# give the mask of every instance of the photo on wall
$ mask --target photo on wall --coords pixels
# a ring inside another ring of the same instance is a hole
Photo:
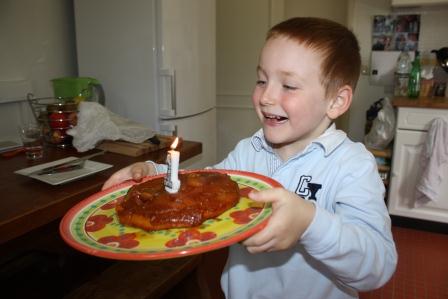
[[[420,28],[420,15],[416,14],[411,15],[376,15],[373,19],[372,42],[372,50],[377,51],[416,51],[418,47],[419,34]]]

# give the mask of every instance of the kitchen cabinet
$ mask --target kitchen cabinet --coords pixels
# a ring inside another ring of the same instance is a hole
[[[448,4],[448,0],[392,0],[391,4],[393,7],[408,6],[420,6],[433,5],[437,5]]]
[[[416,187],[422,173],[422,168],[420,164],[420,156],[427,136],[430,123],[432,120],[438,117],[448,121],[448,109],[442,109],[411,107],[398,107],[397,127],[394,144],[390,185],[388,200],[388,208],[391,215],[448,223],[448,165],[446,164],[441,167],[442,180],[440,193],[436,201],[431,201],[422,205],[414,206],[415,201]]]

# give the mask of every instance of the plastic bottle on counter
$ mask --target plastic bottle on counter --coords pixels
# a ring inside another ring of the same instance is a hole
[[[408,97],[411,98],[418,98],[420,94],[421,80],[421,73],[420,58],[419,53],[417,50],[414,61],[412,62],[412,66],[411,71],[409,76],[408,87]]]
[[[394,75],[394,96],[407,96],[408,90],[408,84],[411,67],[411,59],[407,51],[402,51],[397,61],[396,69]]]

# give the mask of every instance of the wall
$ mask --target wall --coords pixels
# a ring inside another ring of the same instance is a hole
[[[314,17],[327,18],[342,24],[346,24],[347,16],[347,6],[348,0],[325,0],[309,1],[285,0],[285,19],[298,16],[303,17]]]
[[[27,92],[31,92],[37,97],[52,96],[52,91],[49,79],[62,76],[77,75],[73,21],[72,0],[0,0],[0,136],[0,140],[17,138],[17,125],[22,121],[32,118],[29,108],[25,100]]]
[[[254,133],[259,127],[259,123],[251,104],[251,93],[256,81],[256,69],[258,58],[258,54],[264,42],[265,35],[271,24],[271,0],[217,0],[217,93],[218,119],[218,160],[222,159],[235,145],[237,141]]]
[[[251,135],[260,128],[259,122],[252,107],[251,100],[251,95],[256,79],[256,67],[259,53],[263,45],[266,32],[273,25],[286,18],[297,16],[315,16],[324,17],[345,24],[347,13],[347,0],[316,0],[312,1],[298,0],[217,0],[217,93],[218,115],[218,159],[223,159],[239,140]]]

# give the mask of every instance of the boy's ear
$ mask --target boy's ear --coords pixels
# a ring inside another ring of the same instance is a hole
[[[337,118],[348,110],[351,104],[353,95],[353,91],[351,87],[347,85],[345,85],[339,89],[334,97],[330,100],[330,104],[327,110],[327,116],[331,119],[333,120]]]

